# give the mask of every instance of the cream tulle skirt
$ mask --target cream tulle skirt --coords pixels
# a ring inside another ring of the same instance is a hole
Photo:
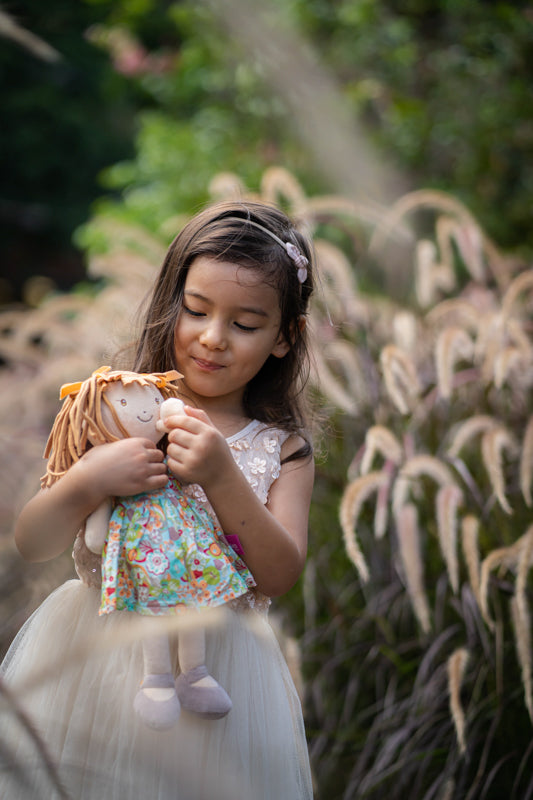
[[[232,697],[233,707],[227,718],[213,721],[203,720],[183,710],[176,728],[162,732],[151,731],[138,720],[131,706],[142,676],[142,647],[131,635],[138,621],[135,615],[121,612],[98,618],[99,592],[73,579],[54,591],[26,623],[11,646],[2,667],[5,683],[32,721],[58,771],[68,796],[75,800],[234,800],[309,800],[313,794],[300,704],[290,674],[273,632],[265,617],[253,611],[239,612],[225,607],[207,626],[207,667]],[[5,800],[49,800],[61,797],[31,736],[4,697],[0,715],[0,799]]]

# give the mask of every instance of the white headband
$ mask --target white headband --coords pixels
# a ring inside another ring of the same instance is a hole
[[[294,263],[297,269],[297,277],[299,282],[303,284],[307,277],[307,272],[308,260],[301,252],[296,245],[290,242],[284,242],[275,234],[267,228],[256,222],[246,218],[236,217],[225,217],[224,220],[241,222],[251,225],[261,230],[275,240],[286,252],[289,257]]]

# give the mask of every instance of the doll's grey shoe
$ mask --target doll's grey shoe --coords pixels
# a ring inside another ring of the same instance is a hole
[[[176,691],[182,707],[205,718],[212,719],[219,719],[228,714],[232,707],[232,701],[224,689],[218,683],[214,686],[200,686],[196,685],[201,679],[210,676],[205,665],[201,665],[178,675],[176,682]]]
[[[180,715],[180,703],[175,692],[175,683],[174,676],[168,672],[163,674],[149,674],[144,677],[140,689],[134,698],[134,709],[142,721],[151,728],[157,730],[167,730],[175,725]],[[157,700],[147,695],[145,689],[173,689],[174,693],[168,698],[161,700]]]

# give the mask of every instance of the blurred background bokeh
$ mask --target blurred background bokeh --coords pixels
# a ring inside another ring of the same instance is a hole
[[[281,204],[314,238],[321,279],[311,316],[315,353],[313,388],[322,413],[308,567],[296,588],[274,604],[275,618],[301,687],[318,800],[376,798],[525,800],[533,795],[531,604],[533,433],[532,253],[533,149],[533,7],[532,3],[441,0],[69,0],[12,0],[0,7],[0,82],[2,95],[0,219],[0,553],[0,644],[2,653],[38,601],[74,571],[70,553],[47,565],[24,565],[10,536],[19,507],[38,489],[44,445],[58,406],[58,388],[109,362],[133,336],[138,312],[169,243],[184,221],[211,199],[254,196]]]

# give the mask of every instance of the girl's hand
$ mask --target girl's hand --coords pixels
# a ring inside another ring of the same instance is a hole
[[[168,480],[163,454],[150,439],[133,437],[106,444],[98,445],[90,449],[72,469],[77,469],[79,478],[87,482],[87,491],[97,497],[116,496],[128,496],[165,487]]]
[[[188,483],[198,483],[207,491],[210,485],[219,478],[224,471],[235,467],[235,463],[224,437],[212,423],[206,413],[202,410],[186,406],[184,414],[170,416],[165,423],[170,430],[168,436],[167,461],[169,469],[178,479]]]
[[[15,541],[22,556],[29,561],[44,561],[58,555],[70,546],[88,516],[109,496],[127,496],[164,487],[168,480],[162,452],[148,439],[138,438],[129,438],[115,442],[93,447],[56,482],[49,488],[42,490],[25,505],[17,521],[15,531]]]

